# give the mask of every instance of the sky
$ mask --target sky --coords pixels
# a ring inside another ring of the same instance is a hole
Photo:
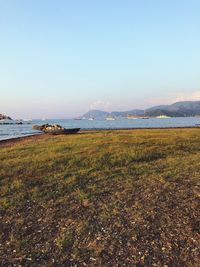
[[[117,110],[129,110],[135,108],[146,108],[154,105],[171,103],[184,100],[200,100],[200,0],[194,0],[96,0],[0,0],[0,112],[16,118],[69,118],[78,116],[86,112],[90,109],[98,109],[110,111]]]

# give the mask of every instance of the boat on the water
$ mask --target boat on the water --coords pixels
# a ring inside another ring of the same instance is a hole
[[[80,128],[71,128],[67,129],[59,125],[55,124],[51,125],[49,124],[46,124],[42,125],[33,125],[33,129],[41,131],[45,133],[54,135],[65,134],[74,134],[80,131]]]
[[[21,125],[24,123],[20,120],[12,120],[2,119],[4,120],[0,120],[0,125]]]
[[[109,116],[111,117],[106,117],[106,120],[109,121],[114,121],[115,119],[116,118]]]
[[[125,118],[130,119],[138,119],[140,117],[136,116],[129,115]]]
[[[170,116],[164,115],[160,115],[158,116],[155,117],[161,119],[167,118],[170,118]]]
[[[23,119],[24,122],[31,122],[33,120],[31,119]]]
[[[140,119],[149,119],[149,116],[146,115],[146,111],[145,110],[143,116],[140,117]]]

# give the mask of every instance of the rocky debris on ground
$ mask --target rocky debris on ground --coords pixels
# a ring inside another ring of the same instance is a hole
[[[52,131],[59,130],[63,130],[65,129],[61,126],[57,124],[52,124],[54,125],[48,124],[44,124],[42,125],[33,125],[33,126],[32,128],[36,130],[45,131]]]

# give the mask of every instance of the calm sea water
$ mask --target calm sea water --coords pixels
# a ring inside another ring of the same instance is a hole
[[[0,125],[0,140],[9,139],[11,138],[25,136],[35,134],[39,134],[40,132],[32,129],[32,126],[35,124],[41,125],[45,123],[49,123],[51,124],[55,123],[61,125],[66,128],[75,128],[77,127],[83,129],[109,129],[132,128],[154,128],[177,127],[190,127],[195,126],[200,123],[200,118],[196,117],[189,117],[185,118],[167,118],[161,119],[157,118],[143,119],[118,119],[113,121],[99,120],[92,120],[94,121],[86,120],[72,120],[68,119],[62,120],[48,120],[44,121],[40,120],[33,120],[30,124],[14,125]]]

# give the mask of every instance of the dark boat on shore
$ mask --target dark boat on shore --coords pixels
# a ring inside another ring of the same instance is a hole
[[[80,131],[80,128],[71,128],[67,129],[62,127],[62,126],[56,124],[52,125],[48,124],[46,124],[39,126],[40,125],[35,125],[34,124],[33,129],[37,130],[42,131],[45,133],[54,135],[65,134],[74,134]]]

